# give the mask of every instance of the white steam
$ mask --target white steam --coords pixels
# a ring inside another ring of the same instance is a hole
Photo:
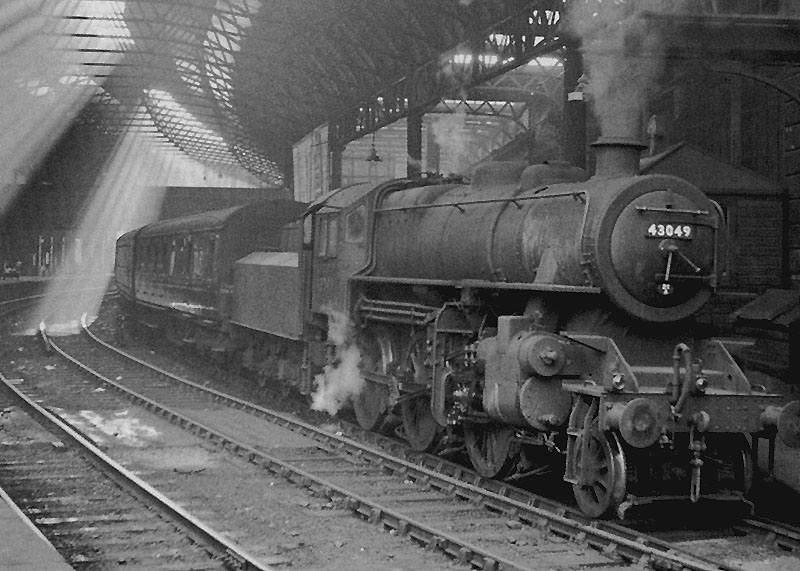
[[[436,116],[430,124],[430,128],[433,136],[440,149],[440,172],[463,172],[470,163],[469,150],[470,136],[467,124],[467,110],[462,106],[458,106],[453,113]]]
[[[414,158],[410,155],[407,155],[407,165],[409,168],[412,167],[416,167],[416,169],[420,172],[421,172],[425,169],[423,169],[422,161]]]
[[[332,310],[326,310],[329,320],[328,339],[335,344],[336,358],[333,364],[326,365],[323,373],[316,376],[315,381],[315,389],[313,395],[312,409],[325,411],[334,416],[348,400],[358,395],[365,385],[365,381],[360,372],[359,367],[361,356],[359,349],[352,341],[349,321],[346,315]]]
[[[593,98],[595,112],[604,136],[640,136],[640,120],[648,98],[656,88],[663,64],[664,50],[662,39],[656,29],[642,16],[646,13],[666,14],[678,11],[685,4],[685,0],[639,0],[633,1],[586,0],[572,4],[567,20],[568,29],[582,40],[582,50],[590,81],[587,89]]]

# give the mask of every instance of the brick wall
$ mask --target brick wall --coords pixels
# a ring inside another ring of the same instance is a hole
[[[790,270],[795,283],[800,285],[800,105],[788,97],[784,97],[783,114],[784,176],[790,191],[789,244]],[[800,70],[783,83],[795,93],[800,94]]]

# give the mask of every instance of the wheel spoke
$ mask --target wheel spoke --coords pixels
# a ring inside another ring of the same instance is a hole
[[[367,380],[363,389],[353,400],[353,406],[359,426],[367,430],[376,430],[381,427],[388,413],[389,390],[387,386],[379,383]],[[393,349],[390,335],[384,331],[365,333],[361,347],[362,357],[361,366],[363,371],[384,375],[388,375],[393,359]]]
[[[624,455],[616,435],[600,431],[597,427],[597,422],[595,419],[588,427],[584,427],[576,443],[578,452],[577,463],[580,474],[577,481],[584,483],[573,485],[574,495],[582,511],[592,517],[601,517],[618,506],[625,497],[626,487],[626,469]],[[583,439],[588,439],[585,448],[588,457],[582,459]]]
[[[431,411],[431,403],[429,394],[422,395],[401,400],[400,408],[405,437],[413,449],[420,451],[431,451],[438,442],[441,430]],[[417,333],[410,338],[406,347],[404,356],[399,367],[398,374],[404,381],[413,385],[430,387],[431,383],[429,376],[430,372],[425,360],[426,338],[425,333]]]

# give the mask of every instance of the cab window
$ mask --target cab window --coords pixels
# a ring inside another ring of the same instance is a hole
[[[347,242],[354,243],[358,243],[363,242],[366,231],[366,206],[362,203],[358,208],[347,214],[345,223],[346,229],[345,238]]]
[[[338,215],[327,215],[319,217],[318,233],[317,238],[317,255],[320,257],[336,257],[338,249]]]

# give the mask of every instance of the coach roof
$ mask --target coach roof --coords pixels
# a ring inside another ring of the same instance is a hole
[[[153,223],[146,226],[141,230],[139,237],[174,234],[181,234],[222,229],[231,226],[269,224],[274,221],[284,222],[298,218],[306,208],[306,204],[287,199],[278,199],[253,202],[234,207],[191,215]]]

